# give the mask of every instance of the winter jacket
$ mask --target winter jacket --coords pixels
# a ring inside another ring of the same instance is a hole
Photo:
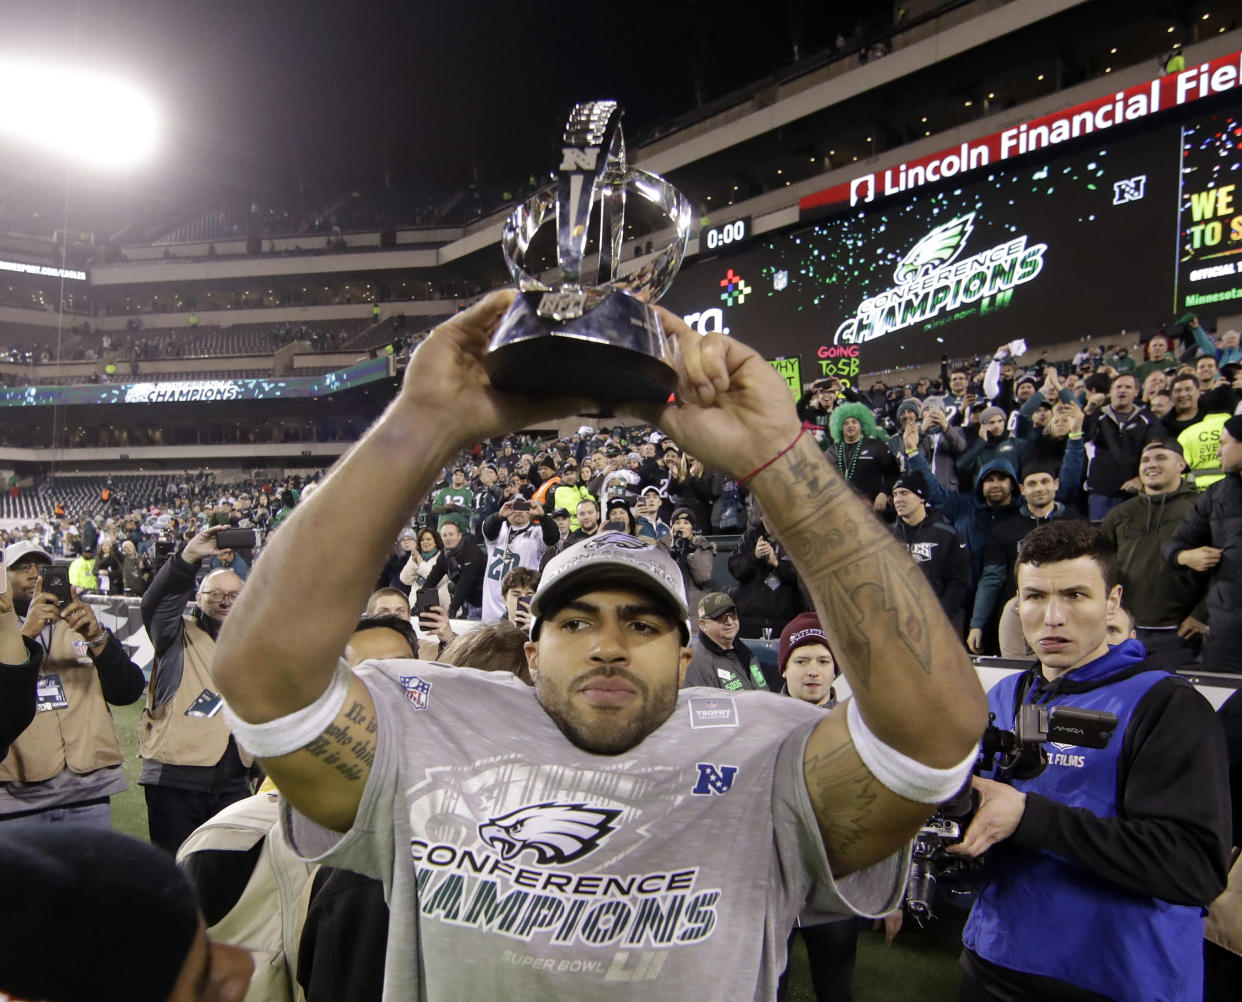
[[[1121,485],[1137,476],[1142,449],[1146,442],[1165,431],[1163,426],[1143,408],[1136,407],[1126,416],[1119,415],[1109,404],[1096,413],[1088,415],[1084,418],[1083,439],[1094,444],[1094,456],[1091,462],[1087,480],[1090,493],[1111,496],[1121,495]]]
[[[1224,736],[1209,703],[1184,680],[1149,666],[1143,644],[1129,639],[1094,660],[1047,683],[1039,668],[1001,680],[988,694],[989,707],[1002,730],[1014,727],[1015,704],[1066,705],[1116,714],[1118,728],[1105,748],[1047,745],[1048,765],[1030,780],[995,775],[1027,796],[1016,831],[990,850],[991,871],[965,925],[963,965],[988,985],[990,972],[976,963],[979,958],[998,966],[1032,998],[1070,997],[1025,980],[1024,974],[1053,978],[1109,998],[1137,1002],[1201,999],[1203,908],[1225,887],[1229,796]]]
[[[504,501],[504,489],[498,482],[488,487],[479,485],[474,488],[473,510],[472,523],[475,530],[489,517],[498,512]]]
[[[898,518],[892,528],[894,534],[908,550],[912,558],[919,566],[940,601],[946,616],[951,619],[960,610],[968,590],[970,578],[970,558],[966,543],[948,524],[939,520],[938,513],[929,511],[923,521],[913,526]]]
[[[870,503],[880,492],[889,493],[899,470],[898,464],[886,442],[878,438],[864,437],[854,444],[838,443],[830,444],[825,451],[829,462],[834,465],[851,486]]]
[[[980,471],[976,487],[970,493],[950,492],[937,480],[923,457],[917,454],[909,459],[909,468],[923,474],[927,481],[929,490],[928,500],[952,522],[955,530],[967,544],[971,562],[971,575],[970,588],[972,592],[983,570],[987,542],[995,526],[1011,518],[1019,517],[1020,496],[1017,491],[1016,474],[1007,461],[999,459],[986,464]],[[1007,505],[992,507],[984,500],[981,489],[982,480],[993,470],[1004,471],[1014,478],[1013,496]]]
[[[1115,547],[1124,603],[1139,627],[1176,627],[1188,614],[1204,622],[1209,621],[1205,600],[1207,588],[1206,577],[1183,567],[1168,567],[1163,558],[1162,548],[1173,536],[1200,496],[1200,492],[1190,480],[1184,480],[1173,492],[1159,495],[1141,494],[1111,509],[1100,524],[1101,533]]]
[[[1242,618],[1238,615],[1242,605],[1242,476],[1231,474],[1202,492],[1185,519],[1162,548],[1165,558],[1175,566],[1178,554],[1183,550],[1209,545],[1222,549],[1221,561],[1210,575],[1211,583],[1206,602],[1211,629],[1204,647],[1203,663],[1205,670],[1242,671]]]
[[[700,634],[694,646],[694,654],[681,687],[701,686],[714,687],[730,691],[765,690],[769,688],[758,662],[746,644],[736,637],[730,650],[724,650],[704,635]]]
[[[1016,560],[1022,540],[1037,526],[1062,519],[1082,519],[1082,513],[1056,501],[1051,510],[1040,518],[1032,515],[1024,500],[1019,506],[1019,517],[1006,520],[995,528],[988,541],[985,551],[982,571],[977,584],[969,625],[971,629],[982,629],[1016,592]]]
[[[741,624],[741,635],[747,637],[761,637],[764,628],[770,628],[776,637],[787,623],[805,609],[792,560],[778,542],[770,541],[779,559],[776,566],[755,556],[755,549],[760,537],[766,534],[763,524],[746,529],[728,560],[729,571],[738,583],[729,593],[736,604]]]
[[[1218,348],[1213,340],[1199,325],[1188,328],[1193,337],[1201,353],[1217,360],[1219,366],[1242,361],[1242,346],[1231,348]]]
[[[710,513],[714,500],[711,483],[706,476],[698,477],[688,473],[685,479],[678,479],[671,476],[668,483],[668,489],[675,507],[685,507],[691,510],[695,527],[706,527],[711,524]]]
[[[746,503],[750,492],[736,480],[723,474],[712,474],[707,482],[712,501],[710,524],[715,533],[729,533],[741,531],[746,523]]]
[[[483,588],[486,559],[483,552],[471,537],[465,536],[455,550],[443,549],[433,565],[424,586],[430,588],[437,587],[441,579],[447,574],[452,584],[452,603],[449,613],[453,618],[465,618],[467,605],[481,607],[483,599]]]
[[[972,487],[981,482],[985,471],[997,460],[1006,460],[1016,479],[1031,444],[1029,440],[1016,437],[1006,429],[1000,439],[993,439],[985,432],[981,431],[976,439],[957,459],[956,468],[964,487]]]
[[[1059,485],[1052,509],[1039,519],[1031,513],[1024,499],[1019,506],[1020,518],[1008,520],[992,532],[984,552],[983,569],[978,580],[969,627],[981,629],[1016,591],[1015,564],[1021,540],[1038,525],[1064,518],[1081,518],[1081,513],[1066,506],[1065,501],[1075,493],[1080,482],[1085,455],[1082,438],[1069,439],[1059,474]]]
[[[960,488],[956,467],[956,459],[966,450],[966,439],[960,428],[951,425],[942,432],[939,428],[919,433],[919,450],[938,478],[952,491]],[[903,470],[907,468],[903,437],[898,434],[890,437],[888,443],[890,450],[898,460]]]
[[[698,603],[705,593],[716,590],[713,575],[715,554],[711,542],[702,536],[696,535],[689,539],[673,535],[659,539],[657,544],[668,550],[681,571],[687,595],[687,608],[693,610],[697,609]]]
[[[105,556],[101,556],[97,558],[94,569],[94,574],[101,588],[103,587],[102,576],[106,575],[108,579],[107,594],[112,595],[118,595],[122,593],[123,584],[122,577],[122,564],[115,551]]]

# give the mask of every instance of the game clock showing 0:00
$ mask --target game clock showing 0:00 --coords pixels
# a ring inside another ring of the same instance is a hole
[[[700,243],[702,248],[709,251],[737,244],[748,238],[751,234],[751,217],[746,216],[721,225],[715,226],[703,231]]]

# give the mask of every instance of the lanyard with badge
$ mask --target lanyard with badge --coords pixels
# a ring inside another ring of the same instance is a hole
[[[60,673],[40,673],[36,680],[36,712],[42,712],[67,708],[69,704]],[[39,639],[45,650],[50,652],[54,626],[46,626],[40,631]]]

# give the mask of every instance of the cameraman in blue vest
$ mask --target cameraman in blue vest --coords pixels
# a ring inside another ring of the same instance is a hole
[[[975,857],[990,849],[991,869],[964,929],[963,982],[958,1002],[1037,1000],[1160,1002],[1203,998],[1203,908],[1225,888],[1230,828],[1227,762],[1223,734],[1210,705],[1187,681],[1147,663],[1144,645],[1131,638],[1109,647],[1105,622],[1117,612],[1122,596],[1112,551],[1097,530],[1079,520],[1040,525],[1025,537],[1017,561],[1018,608],[1026,640],[1040,662],[1028,672],[1007,676],[988,693],[997,727],[1012,731],[1020,705],[1067,706],[1116,714],[1118,725],[1106,747],[1097,749],[1062,744],[1047,746],[1044,768],[994,768],[971,780],[980,804],[955,853]]]

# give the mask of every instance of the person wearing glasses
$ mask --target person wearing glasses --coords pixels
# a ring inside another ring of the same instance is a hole
[[[208,572],[196,589],[194,584],[203,561],[224,554],[215,541],[216,534],[228,526],[211,526],[196,535],[160,569],[142,598],[142,619],[154,648],[155,657],[138,735],[138,750],[143,762],[138,782],[145,788],[150,841],[174,853],[188,834],[228,805],[250,795],[249,771],[254,759],[239,748],[220,712],[221,700],[210,672],[216,637],[245,583],[235,571],[222,568]]]
[[[769,690],[764,674],[750,649],[738,637],[740,622],[736,605],[728,595],[722,592],[713,592],[704,596],[698,603],[699,635],[693,646],[693,657],[686,672],[682,687],[705,686],[723,689],[733,692],[745,690]]]

